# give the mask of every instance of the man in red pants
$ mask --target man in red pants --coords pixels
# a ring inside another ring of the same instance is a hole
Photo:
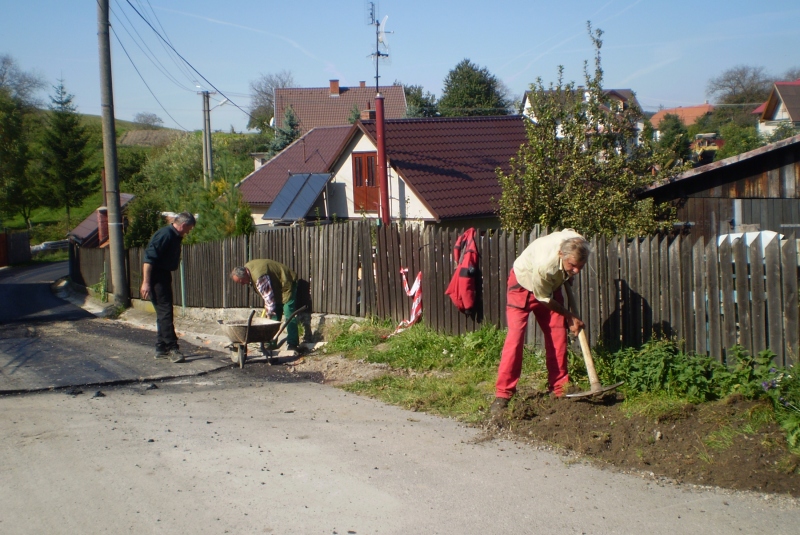
[[[521,374],[524,339],[530,313],[533,313],[544,335],[549,391],[559,398],[565,394],[564,389],[569,380],[567,369],[567,328],[576,335],[585,324],[566,307],[560,286],[579,273],[586,263],[590,251],[588,242],[572,228],[544,236],[531,243],[515,261],[507,282],[507,302],[506,311],[508,331],[502,352],[496,385],[496,397],[490,410],[493,417],[503,413],[515,391]]]

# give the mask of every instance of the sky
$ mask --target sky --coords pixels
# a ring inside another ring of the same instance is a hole
[[[517,99],[540,77],[546,85],[556,80],[558,66],[564,66],[565,81],[583,82],[583,61],[593,62],[594,52],[586,30],[587,21],[604,32],[601,52],[605,89],[633,89],[644,111],[705,103],[708,80],[737,65],[759,66],[778,77],[791,68],[800,66],[800,2],[793,0],[704,2],[695,0],[493,0],[379,0],[376,7],[378,21],[388,16],[385,27],[389,58],[379,66],[381,84],[401,83],[419,85],[439,97],[447,73],[465,57],[498,77]],[[202,129],[202,99],[198,91],[217,91],[212,97],[211,125],[213,130],[246,132],[250,102],[250,83],[265,74],[289,70],[300,87],[327,87],[330,79],[338,79],[341,86],[375,85],[375,67],[370,55],[374,52],[376,27],[370,24],[368,0],[349,0],[110,0],[112,60],[115,118],[131,121],[137,113],[155,113],[167,127],[189,130]],[[9,54],[23,71],[37,73],[49,84],[41,96],[44,100],[61,79],[81,113],[101,115],[96,0],[0,0],[0,54]]]

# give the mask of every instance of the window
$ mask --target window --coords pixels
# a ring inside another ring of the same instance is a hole
[[[377,155],[374,151],[370,153],[352,153],[353,169],[354,210],[357,212],[378,213],[379,209],[379,189],[377,179]]]

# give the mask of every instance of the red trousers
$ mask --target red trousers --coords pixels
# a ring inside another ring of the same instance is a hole
[[[511,269],[507,285],[507,304],[506,311],[508,330],[501,357],[496,385],[496,397],[511,398],[515,392],[521,374],[525,334],[528,323],[529,313],[533,313],[544,335],[549,388],[557,396],[563,395],[563,388],[569,381],[567,370],[567,325],[565,317],[550,310],[537,300],[532,292],[520,286],[513,269]],[[561,290],[557,289],[552,297],[563,305],[563,296]]]

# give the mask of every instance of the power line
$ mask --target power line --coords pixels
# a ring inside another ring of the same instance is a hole
[[[176,66],[192,84],[196,83],[194,78],[186,67],[186,65],[176,60],[172,52],[159,41],[160,46],[165,50],[170,59]],[[166,38],[166,41],[171,45],[171,40],[157,15],[148,0],[148,6],[155,20]],[[137,0],[137,4],[142,5],[140,0]]]
[[[178,87],[187,91],[194,92],[193,88],[188,88],[182,85],[166,68],[158,59],[146,43],[124,11],[120,9],[120,10],[127,20],[131,27],[138,37],[142,44],[139,43],[125,24],[122,19],[120,19],[115,10],[111,12],[116,19],[137,46],[156,68]],[[143,44],[147,51],[142,46]]]
[[[125,0],[128,4],[145,22],[159,38],[167,44],[182,61],[183,61],[211,87],[230,102],[234,106],[252,119],[256,120],[250,113],[243,109],[220,90],[206,78],[171,45],[135,7],[129,0]]]
[[[166,109],[161,103],[145,80],[144,78],[130,56],[113,28],[111,28],[112,32],[125,54],[127,56],[133,67],[148,90],[159,105],[164,111],[173,121],[176,124],[182,129],[187,132],[189,132],[189,130],[182,126]]]

